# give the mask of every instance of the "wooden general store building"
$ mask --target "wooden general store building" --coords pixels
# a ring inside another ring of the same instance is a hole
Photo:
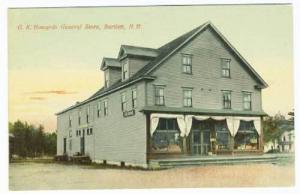
[[[101,163],[130,165],[148,168],[150,160],[161,158],[202,157],[226,154],[248,154],[263,153],[263,142],[262,117],[266,115],[262,108],[262,101],[261,90],[267,87],[266,83],[212,23],[208,22],[157,48],[147,48],[135,46],[121,45],[117,58],[102,58],[101,69],[104,73],[104,86],[89,98],[57,113],[57,154],[71,156],[77,154],[88,155],[94,162]]]

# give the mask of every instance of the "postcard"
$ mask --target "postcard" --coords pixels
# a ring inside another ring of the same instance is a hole
[[[73,7],[33,7],[8,9],[8,76],[9,162],[9,191],[37,190],[116,189],[180,188],[294,187],[295,183],[295,171],[294,156],[295,149],[293,61],[293,6],[289,4],[249,4],[245,5],[123,6]]]

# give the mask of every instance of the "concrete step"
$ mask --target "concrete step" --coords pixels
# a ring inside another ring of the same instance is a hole
[[[269,155],[265,155],[261,156],[246,156],[224,157],[207,157],[189,158],[167,159],[160,159],[150,161],[149,166],[153,168],[163,168],[161,169],[169,168],[185,166],[191,166],[216,165],[230,165],[237,164],[258,163],[271,163],[276,164],[280,162],[285,161],[291,160],[294,158],[291,156],[287,156],[281,155],[283,156]]]

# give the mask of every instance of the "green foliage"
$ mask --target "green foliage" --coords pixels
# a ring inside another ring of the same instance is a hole
[[[10,142],[9,145],[10,155],[15,154],[22,157],[35,157],[45,155],[56,155],[56,133],[45,133],[42,125],[37,127],[30,125],[26,122],[17,121],[13,123],[9,123]]]
[[[263,122],[264,141],[264,142],[268,142],[272,140],[279,139],[283,132],[293,130],[294,128],[294,122],[290,119],[287,120],[284,116],[279,113],[274,116],[270,116],[265,118]]]

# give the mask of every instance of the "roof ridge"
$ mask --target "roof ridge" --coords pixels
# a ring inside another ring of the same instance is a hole
[[[145,49],[158,50],[157,48],[146,47],[142,46],[130,45],[122,44],[121,47],[124,47],[122,46],[127,47],[132,47]]]

